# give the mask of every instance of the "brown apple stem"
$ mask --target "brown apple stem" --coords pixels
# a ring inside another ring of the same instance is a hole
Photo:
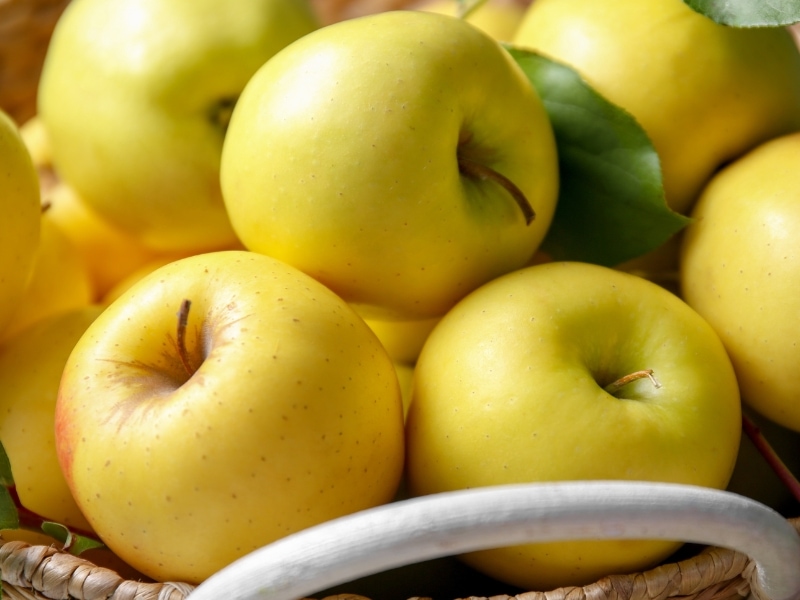
[[[781,481],[791,493],[796,500],[800,503],[800,482],[786,465],[765,437],[756,423],[747,415],[742,413],[742,422],[743,430],[759,452]]]
[[[485,181],[492,181],[500,185],[507,190],[521,209],[527,225],[529,225],[535,218],[535,213],[533,208],[523,192],[509,179],[495,170],[459,155],[458,160],[459,170],[462,174]]]
[[[195,371],[191,365],[191,363],[186,346],[185,339],[188,322],[188,318],[191,305],[191,301],[185,298],[181,304],[178,314],[178,320],[176,342],[178,354],[181,362],[187,374],[191,377]]]
[[[604,390],[613,395],[626,385],[638,379],[649,378],[650,380],[656,388],[660,388],[661,384],[654,375],[652,369],[646,369],[633,372],[624,376],[605,386]]]

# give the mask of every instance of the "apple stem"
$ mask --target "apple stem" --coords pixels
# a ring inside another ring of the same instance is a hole
[[[176,341],[178,354],[181,362],[187,374],[191,377],[195,371],[191,365],[185,341],[189,313],[191,306],[191,301],[185,298],[181,304],[178,314],[177,336]]]
[[[520,208],[526,221],[527,226],[535,219],[535,213],[533,208],[523,192],[509,179],[500,173],[489,167],[478,163],[462,156],[458,156],[459,171],[467,176],[474,177],[484,181],[492,181],[500,185],[508,191]]]
[[[659,388],[661,387],[661,383],[655,377],[651,368],[630,373],[605,386],[604,390],[613,395],[626,385],[638,379],[647,378],[653,383],[654,387]]]
[[[743,412],[742,417],[742,425],[745,433],[768,464],[797,501],[800,502],[800,482],[785,464],[765,437],[756,423],[747,415]]]

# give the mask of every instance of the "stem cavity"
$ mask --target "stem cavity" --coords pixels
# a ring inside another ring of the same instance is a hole
[[[500,185],[512,196],[522,212],[527,226],[535,219],[535,211],[522,191],[509,179],[500,173],[489,167],[459,155],[458,160],[459,171],[464,175],[484,181],[491,181]]]

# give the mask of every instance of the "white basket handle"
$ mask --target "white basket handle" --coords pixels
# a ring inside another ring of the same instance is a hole
[[[800,600],[800,536],[788,521],[768,506],[734,493],[695,486],[646,482],[582,481],[501,486],[438,494],[400,501],[346,516],[300,531],[254,551],[211,576],[191,593],[188,600],[216,600],[223,597],[233,600],[294,600],[365,576],[430,559],[479,550],[527,543],[584,539],[662,539],[722,547],[742,552],[755,562],[756,572],[751,590],[762,600]]]

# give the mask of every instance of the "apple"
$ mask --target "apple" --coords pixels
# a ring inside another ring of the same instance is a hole
[[[404,451],[404,428],[401,393],[392,361],[368,326],[343,300],[313,278],[273,258],[244,250],[201,254],[171,262],[143,278],[111,303],[78,341],[64,369],[56,407],[55,432],[59,461],[76,502],[99,537],[123,560],[152,579],[199,582],[242,555],[290,533],[336,517],[391,501],[400,482]]]
[[[78,252],[89,274],[93,300],[99,300],[114,286],[131,273],[152,260],[160,254],[143,245],[139,239],[103,218],[88,206],[70,185],[62,180],[57,180],[43,197],[47,205],[47,216],[70,241]]]
[[[396,362],[413,365],[416,361],[427,337],[438,322],[440,317],[435,318],[405,321],[396,321],[365,318],[367,324],[377,336],[392,359]]]
[[[235,0],[222,3],[214,0],[76,0],[70,2],[57,24],[49,44],[40,81],[38,111],[49,137],[55,170],[95,212],[157,251],[191,253],[230,246],[235,240],[219,190],[219,160],[229,114],[247,80],[276,50],[318,27],[311,9],[303,0]]]
[[[92,305],[46,317],[3,342],[0,348],[0,412],[0,437],[9,459],[20,501],[24,507],[48,519],[70,527],[89,530],[90,526],[74,500],[61,471],[57,456],[53,423],[57,396],[62,372],[73,347],[102,309]]]
[[[513,45],[532,49],[574,67],[599,94],[633,114],[649,136],[661,160],[667,204],[676,211],[686,214],[713,173],[722,165],[768,139],[800,128],[800,54],[786,28],[736,28],[718,24],[693,10],[682,0],[616,0],[610,3],[593,0],[537,0],[532,3],[512,40]]]
[[[694,221],[685,231],[680,262],[681,292],[686,301],[716,329],[732,359],[740,384],[743,401],[757,412],[783,426],[800,432],[800,371],[797,367],[800,357],[800,296],[797,289],[800,275],[800,175],[796,167],[800,156],[800,132],[768,141],[719,172],[704,190],[692,214]]]
[[[101,297],[101,303],[105,305],[111,304],[115,300],[136,283],[159,268],[176,260],[185,257],[158,256],[148,261],[130,273],[119,281]]]
[[[680,298],[646,279],[610,268],[578,262],[551,262],[522,269],[489,282],[459,302],[432,331],[417,361],[407,423],[407,482],[411,496],[505,484],[581,480],[635,480],[689,484],[724,489],[734,469],[741,436],[741,412],[739,392],[733,367],[715,330]],[[470,553],[461,557],[467,564],[499,580],[526,590],[544,590],[567,585],[585,585],[611,573],[637,572],[656,565],[679,548],[681,542],[595,540],[531,544]]]
[[[157,253],[147,248],[135,237],[110,223],[88,207],[71,186],[62,180],[54,170],[50,142],[47,130],[41,118],[37,115],[27,121],[20,129],[20,133],[29,151],[39,175],[42,205],[46,207],[48,219],[56,224],[77,249],[90,274],[94,300],[100,299],[113,285],[146,262],[150,261]]]
[[[468,14],[465,20],[499,41],[507,41],[511,40],[525,14],[527,5],[517,0],[487,0],[478,7]],[[454,0],[425,0],[411,6],[415,9],[454,16],[458,16],[458,2]]]
[[[400,386],[403,405],[404,419],[407,414],[410,404],[412,396],[413,382],[414,366],[407,363],[393,362]]]
[[[524,265],[538,248],[551,222],[558,194],[558,165],[553,131],[542,101],[522,71],[497,41],[460,19],[419,11],[390,11],[335,23],[304,36],[268,60],[249,81],[235,107],[223,148],[221,174],[223,195],[233,227],[245,248],[281,259],[325,284],[369,318],[405,320],[426,319],[442,315],[461,297],[485,281]]]
[[[0,214],[3,218],[3,234],[0,238],[0,334],[7,325],[22,298],[34,267],[35,256],[40,234],[40,206],[38,178],[30,155],[20,135],[18,126],[6,113],[0,110]]]
[[[93,290],[90,275],[82,256],[67,236],[50,220],[46,212],[41,218],[39,246],[36,251],[34,269],[23,296],[18,305],[9,324],[0,336],[0,341],[15,335],[34,323],[50,316],[87,306],[93,302]]]

